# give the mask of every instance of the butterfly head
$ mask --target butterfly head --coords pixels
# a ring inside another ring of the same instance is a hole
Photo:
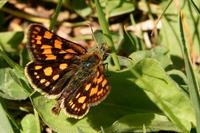
[[[99,64],[100,60],[99,56],[97,54],[93,54],[90,56],[88,56],[88,59],[87,57],[83,63],[83,67],[87,69],[88,68],[92,68]]]

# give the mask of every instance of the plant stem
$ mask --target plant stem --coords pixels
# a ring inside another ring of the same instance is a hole
[[[114,48],[114,43],[112,39],[112,37],[109,30],[108,22],[106,20],[105,15],[99,2],[99,0],[95,0],[95,2],[98,18],[99,22],[105,38],[105,42],[106,41],[108,46],[111,48],[111,55],[115,66],[117,70],[120,70],[120,66],[119,61],[117,56],[115,46]]]

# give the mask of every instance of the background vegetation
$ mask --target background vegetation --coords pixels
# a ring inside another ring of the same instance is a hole
[[[107,133],[114,132],[182,132],[187,133],[192,132],[196,132],[200,133],[200,113],[199,88],[198,84],[200,81],[199,69],[200,57],[200,2],[197,0],[96,0],[71,0],[42,0],[38,1],[34,0],[1,0],[0,3],[0,133],[5,133],[22,132],[26,133],[55,132],[86,132],[88,133],[97,132]],[[91,108],[88,114],[82,120],[69,119],[62,113],[58,116],[52,115],[51,110],[56,101],[47,99],[39,93],[33,91],[24,75],[23,70],[26,63],[31,60],[28,55],[26,47],[26,34],[28,25],[32,23],[41,23],[59,35],[67,39],[75,41],[86,47],[90,47],[96,43],[92,37],[91,26],[94,31],[99,30],[94,35],[99,44],[105,42],[110,48],[110,53],[107,60],[109,77],[108,77],[112,90],[107,99],[97,106]]]

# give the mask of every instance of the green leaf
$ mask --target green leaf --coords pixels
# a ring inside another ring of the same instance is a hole
[[[172,122],[184,132],[189,132],[191,128],[191,123],[195,125],[195,121],[194,111],[191,105],[190,101],[188,97],[182,90],[164,71],[159,62],[153,59],[145,59],[138,63],[132,70],[132,72],[136,78],[135,77],[135,82],[138,86],[142,88],[149,97],[163,112]]]
[[[24,33],[22,32],[1,32],[0,35],[0,42],[2,46],[6,52],[15,54],[19,52],[18,47],[22,40],[24,36]]]
[[[159,112],[158,108],[153,104],[141,89],[137,87],[131,79],[133,78],[132,74],[128,71],[123,71],[119,72],[110,72],[110,77],[108,79],[110,83],[112,88],[111,92],[106,99],[106,100],[101,103],[97,106],[91,108],[89,112],[84,118],[80,120],[70,119],[65,116],[62,110],[59,116],[52,114],[51,109],[55,104],[57,102],[54,100],[49,100],[43,96],[36,94],[31,96],[32,102],[34,106],[45,123],[51,128],[57,132],[78,132],[79,129],[84,132],[96,132],[100,130],[100,127],[106,128],[110,126],[117,120],[126,115],[135,113],[144,112]]]
[[[179,18],[180,34],[182,42],[181,49],[182,51],[185,64],[185,68],[186,72],[188,85],[190,96],[191,101],[193,106],[193,109],[195,110],[196,120],[196,124],[195,122],[197,132],[200,133],[200,103],[200,99],[199,90],[200,88],[198,84],[195,72],[194,72],[192,63],[191,58],[189,53],[189,49],[187,44],[186,43],[183,28],[181,13],[179,13]]]
[[[73,10],[78,14],[84,18],[85,17],[91,14],[92,13],[92,9],[86,4],[86,1],[82,0],[71,1],[69,0],[65,0],[64,4],[69,8]]]
[[[136,51],[136,46],[137,48],[136,44],[137,45],[135,41],[137,38],[130,33],[126,31],[123,31],[123,39],[121,41],[119,46],[117,50],[118,52],[118,54],[128,57],[129,55],[135,51]]]
[[[38,123],[37,125],[37,120],[33,114],[28,114],[22,119],[21,123],[22,129],[22,133],[40,133],[38,130],[38,125],[37,127]]]
[[[26,99],[28,97],[29,93],[18,83],[17,84],[17,80],[15,80],[13,74],[12,76],[13,70],[14,69],[7,68],[3,68],[1,69],[0,70],[0,96],[7,99],[18,100]]]
[[[49,100],[43,96],[39,95],[37,94],[39,93],[36,93],[31,96],[31,97],[34,107],[36,108],[40,116],[47,125],[55,131],[61,133],[67,133],[65,132],[75,133],[79,132],[79,129],[83,131],[83,132],[87,132],[94,133],[96,132],[93,128],[88,125],[88,121],[85,119],[78,120],[70,119],[67,120],[67,118],[63,113],[63,112],[58,116],[52,114],[51,109],[53,106],[55,102],[56,101],[50,100]]]
[[[14,133],[13,129],[9,120],[6,114],[6,112],[5,112],[3,107],[1,103],[0,104],[0,132],[3,133]]]
[[[178,9],[174,8],[174,4],[171,4],[166,11],[164,17],[161,19],[162,23],[162,27],[160,30],[160,44],[164,46],[169,49],[170,54],[173,55],[177,56],[182,57],[181,48],[180,49],[181,42],[179,34],[179,23],[177,17],[177,10]],[[188,1],[179,1],[179,6],[180,4],[181,9],[184,13],[184,15],[187,20],[187,24],[189,27],[189,33],[186,35],[190,35],[193,36],[192,43],[193,50],[195,50],[196,54],[199,54],[199,42],[200,40],[199,35],[200,31],[199,14],[194,10],[190,4],[192,4]],[[166,0],[166,1],[163,0],[161,4],[162,7],[164,7],[170,2]]]
[[[5,5],[8,0],[1,0],[0,3],[0,8],[1,8]]]
[[[122,1],[118,0],[120,1],[114,0],[109,0],[102,4],[103,7],[105,7],[105,11],[104,12],[109,14],[109,17],[112,17],[122,15],[128,13],[129,13],[135,10],[135,3],[133,1],[129,0],[120,0]]]
[[[132,64],[134,65],[136,64],[140,61],[146,58],[153,58],[157,60],[161,63],[163,68],[165,68],[171,64],[172,64],[171,60],[168,55],[168,49],[162,46],[158,46],[150,50],[148,50],[138,51],[133,53],[129,56],[132,60]]]
[[[142,132],[143,128],[144,125],[145,127],[147,132],[157,132],[161,130],[164,131],[173,131],[180,132],[180,130],[179,130],[168,120],[166,116],[161,115],[152,113],[134,113],[136,114],[131,114],[123,117],[113,123],[112,126],[107,129],[106,128],[106,132]]]

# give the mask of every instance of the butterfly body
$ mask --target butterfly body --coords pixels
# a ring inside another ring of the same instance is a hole
[[[32,87],[46,96],[57,100],[57,103],[53,109],[52,107],[52,111],[57,114],[58,114],[62,108],[66,114],[70,117],[79,119],[86,115],[89,110],[90,106],[96,105],[105,99],[110,90],[110,87],[104,73],[103,57],[104,53],[96,48],[93,50],[89,51],[80,45],[64,39],[56,35],[40,25],[32,25],[29,27],[28,40],[28,48],[32,54],[33,60],[26,65],[25,69],[25,73]]]

